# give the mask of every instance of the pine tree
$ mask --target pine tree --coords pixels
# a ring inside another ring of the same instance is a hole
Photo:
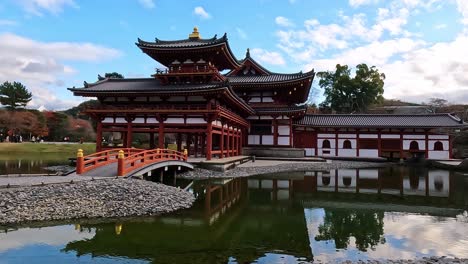
[[[24,108],[27,104],[27,103],[31,101],[32,95],[27,89],[24,85],[19,82],[15,82],[11,83],[7,81],[0,85],[0,103],[6,107],[11,110],[15,110],[19,108]]]

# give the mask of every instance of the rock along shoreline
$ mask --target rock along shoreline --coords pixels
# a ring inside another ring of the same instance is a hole
[[[157,215],[191,207],[195,199],[192,194],[181,189],[153,182],[131,179],[106,179],[102,180],[87,181],[30,187],[31,186],[0,190],[0,225],[6,225],[37,221],[46,221],[67,220],[85,218],[109,218],[135,216],[150,216]]]

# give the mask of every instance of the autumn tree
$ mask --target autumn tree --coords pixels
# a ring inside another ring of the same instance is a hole
[[[100,81],[105,79],[106,78],[113,78],[122,79],[125,77],[121,74],[116,72],[113,72],[109,73],[105,73],[104,77],[100,75],[98,75],[98,80]]]
[[[385,75],[379,72],[375,66],[369,67],[365,64],[360,64],[356,66],[356,72],[354,77],[351,77],[351,69],[346,65],[337,64],[334,72],[328,71],[316,73],[319,78],[320,78],[319,85],[324,90],[325,100],[321,105],[322,108],[329,108],[342,113],[363,112],[371,105],[383,101],[384,83]]]
[[[11,110],[15,110],[18,108],[24,108],[31,99],[33,95],[28,91],[24,85],[19,82],[15,82],[11,83],[7,81],[0,85],[0,103],[6,107]]]
[[[428,105],[430,110],[434,113],[438,112],[438,110],[444,107],[448,106],[448,101],[444,99],[440,98],[430,98],[429,102],[426,104]]]

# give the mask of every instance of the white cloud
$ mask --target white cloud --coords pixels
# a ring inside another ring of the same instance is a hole
[[[468,1],[464,0],[456,0],[457,6],[458,11],[460,12],[463,17],[464,18],[460,21],[465,25],[468,25]]]
[[[138,0],[139,2],[144,8],[151,9],[155,8],[155,4],[153,0]]]
[[[19,81],[26,85],[33,93],[33,99],[28,106],[35,108],[44,105],[49,109],[56,109],[70,103],[56,97],[52,88],[57,87],[64,88],[64,79],[69,77],[77,71],[66,63],[74,61],[87,62],[98,62],[115,58],[120,56],[121,52],[117,50],[89,43],[57,42],[42,42],[9,33],[0,34],[0,74],[0,82],[9,81]]]
[[[271,52],[263,49],[257,48],[251,49],[251,52],[252,57],[260,62],[269,64],[274,65],[285,65],[285,61],[281,54],[277,52]]]
[[[43,16],[43,10],[53,14],[57,14],[63,11],[63,9],[67,6],[78,8],[78,5],[72,0],[18,0],[18,3],[23,7],[26,12],[36,15]]]
[[[442,22],[442,24],[438,24],[433,27],[436,29],[442,29],[447,28],[447,24],[443,24]]]
[[[248,37],[245,31],[238,27],[236,27],[236,31],[241,39],[247,39]]]
[[[353,7],[357,7],[363,5],[374,4],[378,2],[378,0],[349,0],[349,5]]]
[[[294,26],[294,23],[292,22],[288,19],[282,16],[279,16],[275,18],[275,21],[277,25],[285,27],[290,27]]]
[[[13,20],[1,19],[0,20],[0,26],[12,26],[17,25],[17,22]]]
[[[193,13],[203,19],[207,19],[211,18],[211,15],[210,14],[206,12],[204,8],[200,6],[196,6],[193,12]]]

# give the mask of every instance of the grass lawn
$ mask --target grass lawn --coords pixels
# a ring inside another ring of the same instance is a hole
[[[73,144],[60,144],[38,143],[0,143],[0,154],[26,153],[62,153],[68,157],[74,157],[78,149],[83,149],[85,155],[90,154],[95,152],[95,143]]]

